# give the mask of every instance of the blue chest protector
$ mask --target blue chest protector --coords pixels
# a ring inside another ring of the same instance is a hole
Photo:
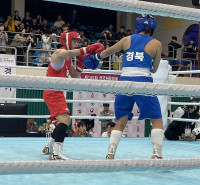
[[[153,58],[148,55],[144,50],[144,48],[148,42],[154,39],[154,38],[151,37],[146,35],[140,34],[133,34],[135,35],[131,35],[131,44],[129,49],[127,50],[126,51],[123,56],[122,68],[125,67],[135,67],[146,68],[150,70],[151,72],[152,68],[152,64]]]

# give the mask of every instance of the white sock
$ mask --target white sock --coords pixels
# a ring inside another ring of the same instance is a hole
[[[48,144],[45,146],[50,147],[51,147],[55,141],[55,139],[54,139],[51,137],[50,136]]]
[[[162,157],[162,146],[164,135],[164,131],[161,129],[155,128],[157,129],[152,129],[151,131],[151,135],[153,147],[153,155],[158,155],[156,156]]]
[[[164,135],[164,131],[162,129],[156,128],[157,129],[152,129],[151,132],[152,143],[154,143],[162,146]]]
[[[122,136],[122,132],[118,130],[113,130],[111,133],[110,139],[110,143],[108,149],[108,154],[112,155],[114,156],[118,145],[120,140]]]

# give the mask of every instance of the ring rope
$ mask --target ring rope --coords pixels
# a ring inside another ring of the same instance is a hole
[[[48,118],[51,116],[49,115],[1,115],[0,113],[0,118]],[[110,117],[96,116],[70,116],[71,119],[95,119],[108,120],[112,120],[116,118],[114,116]],[[134,120],[136,120],[139,118],[137,117],[133,117]]]
[[[7,102],[11,101],[24,102],[44,102],[44,99],[39,98],[41,99],[25,98],[0,98],[0,101],[4,101]],[[102,100],[104,101],[96,100],[78,100],[66,99],[66,102],[69,103],[104,103],[113,104],[114,102],[115,101],[110,101]],[[200,103],[184,102],[168,102],[169,105],[195,105],[200,106]]]
[[[200,21],[200,14],[199,9],[184,7],[172,5],[157,3],[147,2],[135,0],[122,0],[124,1],[118,0],[108,0],[110,1],[104,0],[47,0],[45,1],[50,1],[63,3],[77,5],[90,7],[106,9],[118,11],[142,14],[147,14],[158,15],[168,17],[172,17],[184,19],[189,20],[193,20]]]
[[[37,99],[21,98],[0,98],[0,101],[6,101],[4,102],[11,101],[30,102],[44,102],[44,99]],[[108,101],[104,100],[106,101],[94,100],[78,100],[66,99],[67,103],[105,103],[112,104],[115,102],[113,101]]]
[[[168,104],[173,105],[195,105],[200,106],[200,103],[196,103],[186,102],[168,102]]]
[[[14,66],[2,65],[0,65],[0,67],[5,68],[16,68],[25,69],[29,69],[42,70],[47,70],[47,67],[38,67],[24,66],[16,66],[18,65]]]
[[[62,78],[48,77],[36,76],[14,75],[6,75],[0,74],[0,87],[16,88],[25,89],[51,90],[74,91],[82,91],[89,92],[87,91],[116,94],[115,93],[121,94],[132,95],[134,94],[151,96],[158,95],[187,97],[193,96],[197,98],[200,94],[200,86],[196,85],[187,85],[167,84],[147,83],[124,81],[116,81],[100,80],[80,79]]]
[[[111,74],[121,74],[122,72],[123,71],[115,70],[98,70],[84,69],[83,72],[86,73],[93,73],[97,74],[95,73]],[[12,66],[0,65],[0,67],[5,68],[9,68],[7,67],[12,68],[27,69],[43,70],[47,70],[47,67],[38,67],[22,66]],[[192,70],[188,71],[170,71],[169,74],[187,74],[200,73],[200,70]]]
[[[198,73],[199,75],[200,71],[200,70],[193,70],[189,71],[170,71],[169,74],[191,74]]]
[[[0,115],[0,118],[28,118],[26,119],[31,118],[48,118],[51,116],[49,115]],[[71,119],[93,119],[108,120],[114,120],[115,118],[114,116],[110,117],[92,116],[70,116]],[[178,118],[168,117],[168,120],[173,120],[183,122],[200,122],[200,120],[198,119],[192,119]],[[138,117],[133,117],[132,120],[138,120]]]
[[[153,168],[162,169],[170,169],[189,168],[200,167],[200,158],[182,158],[178,159],[164,159],[160,160],[148,159],[138,159],[116,160],[77,160],[55,161],[16,161],[4,162],[0,162],[0,174],[19,174],[24,173],[22,174],[33,173],[50,173],[48,172],[59,173],[88,172],[93,172],[106,171],[104,170],[110,171],[114,171],[131,170],[140,168],[145,169]]]

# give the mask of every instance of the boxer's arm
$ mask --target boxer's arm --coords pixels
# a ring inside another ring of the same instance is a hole
[[[71,65],[69,72],[69,73],[72,79],[73,78],[80,78],[80,76],[81,72],[77,71],[73,65]]]
[[[156,48],[155,46],[156,50],[156,54],[153,62],[153,70],[150,72],[155,73],[157,70],[161,59],[162,45],[159,41],[156,43]]]
[[[51,63],[55,63],[62,62],[65,58],[73,56],[77,56],[81,54],[80,50],[79,49],[69,50],[62,49],[58,49],[52,54],[51,59]]]
[[[96,69],[98,67],[99,63],[99,61],[119,51],[124,50],[124,48],[126,48],[127,43],[124,41],[127,41],[127,37],[121,40],[117,43],[111,47],[101,52],[99,52],[95,54],[88,55],[88,56],[84,58],[83,62],[85,67],[89,69]]]
[[[124,48],[125,44],[127,37],[126,37],[122,39],[111,47],[108,48],[100,53],[100,56],[102,59],[107,57],[113,54],[122,50],[124,50],[125,46]]]

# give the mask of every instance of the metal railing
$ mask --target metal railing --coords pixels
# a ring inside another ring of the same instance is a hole
[[[17,59],[17,51],[16,47],[6,46],[0,46],[0,48],[11,49],[15,50],[14,54],[15,56],[15,62]]]
[[[39,58],[39,56],[34,56],[32,55],[33,56],[28,55],[30,54],[30,51],[37,51],[50,52],[55,52],[56,49],[47,50],[43,49],[39,49],[29,48],[31,49],[27,49],[27,57],[26,55],[27,58],[26,65],[29,66],[29,58]]]

